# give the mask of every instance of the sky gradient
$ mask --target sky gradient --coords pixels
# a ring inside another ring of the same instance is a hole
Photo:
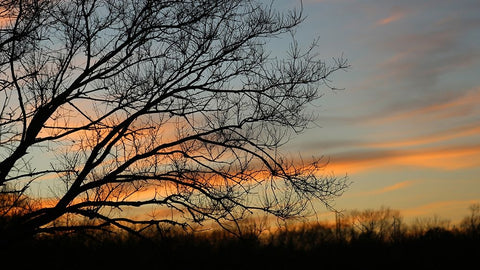
[[[445,0],[409,1],[381,0],[307,0],[302,3],[307,18],[296,34],[299,44],[308,45],[315,36],[320,38],[319,52],[325,60],[344,55],[352,67],[346,72],[337,73],[333,78],[333,85],[344,90],[326,92],[324,97],[318,101],[318,126],[291,140],[286,151],[299,152],[304,156],[315,155],[324,155],[329,164],[325,171],[340,176],[347,174],[352,183],[350,189],[334,203],[337,209],[353,209],[378,208],[383,205],[399,210],[407,220],[419,217],[432,217],[436,215],[455,223],[468,214],[468,206],[480,201],[480,2],[473,0],[449,1]],[[299,6],[299,1],[282,0],[280,5],[287,7]]]
[[[352,183],[349,189],[333,204],[337,210],[345,210],[387,207],[400,210],[407,222],[418,217],[432,217],[436,215],[456,223],[469,213],[468,206],[480,201],[480,0],[470,0],[303,0],[303,9],[306,18],[295,34],[298,44],[306,48],[318,37],[320,57],[328,63],[335,57],[345,57],[351,66],[346,72],[340,71],[332,75],[332,85],[342,90],[322,89],[324,96],[314,103],[314,111],[319,115],[314,125],[303,133],[293,137],[282,150],[285,155],[321,156],[328,164],[323,172],[328,175],[347,176]],[[280,55],[288,48],[290,40],[287,35],[267,43],[273,55]],[[278,0],[273,2],[276,9],[283,11],[300,7],[301,0]],[[45,167],[53,156],[44,155],[40,161]],[[320,204],[317,211],[322,216],[328,211]]]

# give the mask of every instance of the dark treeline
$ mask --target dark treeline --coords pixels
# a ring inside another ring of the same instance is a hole
[[[337,215],[336,224],[307,223],[269,228],[265,220],[249,220],[241,223],[242,233],[238,237],[221,230],[187,231],[176,228],[164,228],[150,232],[149,238],[142,238],[132,235],[108,232],[92,232],[84,231],[66,234],[45,235],[2,251],[3,264],[15,265],[15,269],[39,268],[47,269],[162,269],[174,267],[178,269],[301,269],[305,268],[314,269],[349,268],[354,267],[360,269],[403,269],[408,266],[417,269],[436,269],[448,267],[477,267],[480,253],[480,204],[475,204],[470,207],[470,213],[458,224],[452,225],[449,221],[436,217],[419,219],[409,223],[404,222],[399,211],[384,207],[374,210],[353,210]]]

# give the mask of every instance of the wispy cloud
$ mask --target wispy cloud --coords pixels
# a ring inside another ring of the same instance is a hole
[[[367,92],[377,91],[377,98],[372,109],[378,109],[384,105],[384,114],[399,112],[442,102],[445,96],[462,94],[479,83],[468,76],[469,70],[477,68],[480,64],[480,53],[476,42],[480,25],[480,17],[473,14],[475,10],[480,13],[479,5],[468,10],[461,6],[467,6],[472,3],[468,1],[459,1],[458,5],[444,1],[438,1],[441,8],[435,6],[433,1],[426,1],[421,5],[416,6],[415,11],[407,11],[407,3],[395,1],[399,8],[390,12],[393,1],[388,2],[375,8],[375,12],[371,16],[381,18],[371,25],[359,30],[363,39],[361,44],[368,58],[363,60],[361,68],[371,70],[370,76],[365,76],[363,84]],[[379,25],[391,24],[395,22],[395,30],[389,31],[378,28]],[[451,81],[460,78],[464,80],[455,82]],[[380,16],[387,12],[388,16]]]
[[[387,186],[373,190],[359,192],[354,194],[351,194],[348,196],[353,197],[362,197],[367,196],[378,195],[387,193],[403,189],[410,187],[419,181],[409,180],[404,180],[406,181],[399,182],[392,185]]]
[[[469,206],[475,203],[479,203],[480,200],[446,200],[444,201],[437,201],[401,210],[402,215],[408,218],[417,218],[423,216],[430,216],[437,213],[449,214],[445,217],[454,217],[458,220],[452,220],[452,222],[458,222],[462,217],[463,212],[466,214]],[[443,217],[445,215],[440,215]]]
[[[413,182],[415,181],[409,180],[401,182],[400,182],[393,185],[389,186],[379,189],[372,191],[371,190],[371,194],[380,194],[397,190],[405,188],[410,186],[415,183]]]
[[[477,113],[477,110],[480,110],[478,106],[480,102],[480,87],[477,87],[468,91],[457,93],[453,97],[451,94],[445,97],[442,101],[431,104],[426,100],[424,106],[398,112],[382,117],[378,117],[369,121],[371,123],[377,124],[390,123],[395,121],[417,119],[422,118],[430,121],[433,120],[444,120],[447,118],[457,118],[463,116],[468,116]]]
[[[426,148],[412,149],[389,150],[381,149],[366,149],[334,154],[331,155],[331,162],[327,168],[336,172],[345,172],[354,173],[367,170],[377,169],[382,167],[401,166],[407,166],[419,168],[432,168],[440,170],[453,170],[480,166],[480,144],[464,145],[444,147],[439,146]]]
[[[385,25],[390,24],[399,20],[403,19],[407,14],[406,10],[398,8],[396,8],[390,15],[377,21],[376,21],[375,25]]]
[[[376,148],[396,148],[416,146],[422,146],[439,142],[443,142],[473,135],[480,135],[480,126],[473,124],[470,125],[453,128],[444,132],[440,132],[432,133],[420,136],[410,139],[401,140],[395,141],[381,142],[371,143],[367,143],[363,146],[369,147]]]

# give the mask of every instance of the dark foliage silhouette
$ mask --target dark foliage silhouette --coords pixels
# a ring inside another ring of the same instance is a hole
[[[316,223],[292,224],[288,226],[265,228],[263,221],[244,221],[238,222],[245,228],[245,237],[236,237],[222,230],[185,231],[177,227],[165,227],[160,231],[150,231],[147,238],[139,238],[129,234],[107,234],[96,231],[77,232],[73,234],[59,234],[37,238],[27,245],[21,245],[1,252],[11,260],[17,262],[16,266],[20,268],[45,267],[56,269],[93,269],[117,268],[122,269],[161,269],[169,267],[190,268],[208,265],[212,269],[290,269],[294,268],[375,269],[404,269],[409,267],[426,269],[459,268],[471,269],[478,266],[478,255],[480,251],[480,238],[472,236],[472,232],[479,236],[479,231],[474,232],[461,226],[459,227],[435,224],[428,221],[423,222],[423,233],[417,229],[418,224],[401,224],[396,238],[388,238],[379,230],[372,230],[369,238],[360,236],[362,231],[358,226],[358,220],[350,219],[346,213],[341,226],[345,232],[339,236],[335,225]],[[394,213],[395,218],[401,218],[396,210],[383,207],[377,210],[371,209],[363,211],[353,210],[354,216],[361,212],[368,213],[376,212],[386,217],[385,213]],[[27,253],[30,260],[20,259]]]
[[[140,0],[8,0],[0,3],[0,149],[1,221],[3,236],[14,237],[93,229],[110,231],[114,227],[140,234],[148,228],[166,224],[187,225],[212,220],[234,233],[238,231],[237,221],[257,210],[282,218],[301,215],[314,199],[328,206],[331,199],[342,194],[347,185],[346,178],[318,175],[324,163],[321,159],[299,162],[280,153],[279,148],[291,135],[302,131],[315,119],[308,105],[322,96],[321,88],[331,89],[329,78],[332,73],[348,67],[344,59],[335,59],[329,66],[317,57],[316,42],[302,50],[294,40],[283,58],[270,56],[266,47],[270,39],[291,33],[304,20],[301,9],[282,13],[262,1],[242,0],[160,1]],[[150,216],[124,214],[133,208],[156,206]]]

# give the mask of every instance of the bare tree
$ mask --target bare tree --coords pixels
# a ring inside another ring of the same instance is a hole
[[[470,214],[461,220],[460,227],[470,234],[474,234],[478,235],[480,232],[480,203],[474,203],[469,206]]]
[[[380,209],[376,210],[375,209],[355,210],[350,211],[349,216],[354,235],[358,233],[358,237],[371,240],[373,239],[385,241],[397,240],[402,234],[402,219],[399,211],[382,206]]]
[[[281,154],[280,148],[292,134],[301,132],[315,119],[308,106],[321,96],[321,87],[330,88],[329,78],[332,73],[347,67],[346,61],[340,57],[328,65],[316,54],[317,43],[301,50],[294,40],[283,58],[270,56],[265,46],[269,40],[291,33],[304,19],[301,10],[280,12],[260,1],[242,0],[155,1],[151,0],[9,0],[1,3],[0,72],[0,184],[6,187],[2,192],[22,198],[36,196],[37,203],[17,217],[14,230],[26,235],[75,229],[116,227],[134,232],[165,223],[183,225],[212,220],[222,225],[240,220],[247,213],[261,211],[283,218],[301,215],[315,199],[329,206],[330,200],[342,194],[347,185],[346,179],[320,175],[323,162],[319,159],[301,162]],[[148,217],[122,214],[125,209],[152,205],[159,209],[170,209],[173,215]],[[46,184],[54,193],[45,196]],[[4,226],[7,235],[12,226]],[[3,217],[13,214],[4,210]]]

